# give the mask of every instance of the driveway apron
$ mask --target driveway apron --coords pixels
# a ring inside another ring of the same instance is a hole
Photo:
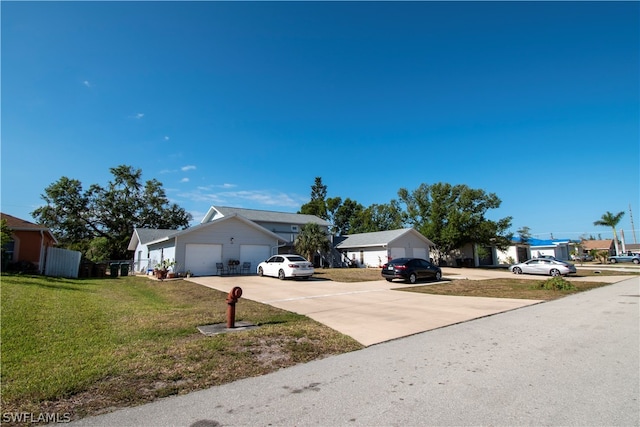
[[[541,301],[533,300],[432,295],[398,291],[392,289],[412,286],[397,282],[390,283],[385,280],[353,283],[343,283],[317,279],[303,280],[280,280],[268,277],[246,276],[229,277],[201,277],[188,279],[193,282],[227,293],[236,285],[243,289],[242,297],[307,316],[353,338],[362,344],[367,346],[418,333],[535,304]]]

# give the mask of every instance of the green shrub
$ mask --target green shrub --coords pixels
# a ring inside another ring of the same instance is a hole
[[[548,279],[538,285],[540,288],[548,290],[575,290],[576,288],[572,283],[560,276],[556,276]]]

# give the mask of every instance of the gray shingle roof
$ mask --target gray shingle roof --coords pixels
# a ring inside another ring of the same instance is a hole
[[[314,215],[270,211],[249,209],[229,207],[220,207],[216,206],[215,209],[225,216],[236,214],[240,215],[254,222],[266,222],[281,223],[300,224],[315,223],[322,226],[329,226],[330,223]]]
[[[413,230],[412,228],[407,228],[403,229],[391,230],[376,232],[366,233],[347,235],[343,241],[336,245],[337,248],[362,247],[375,246],[380,246],[385,245]],[[430,245],[432,244],[429,240]]]
[[[180,230],[162,229],[137,228],[136,231],[140,240],[140,243],[143,244],[171,236],[180,232]]]

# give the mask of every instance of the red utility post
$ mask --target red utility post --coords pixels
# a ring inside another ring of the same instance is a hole
[[[239,287],[234,287],[229,293],[226,300],[227,304],[228,304],[227,309],[227,328],[235,328],[235,305],[240,297],[242,296],[242,289]]]

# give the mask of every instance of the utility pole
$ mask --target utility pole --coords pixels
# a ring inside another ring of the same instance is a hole
[[[633,236],[634,244],[637,244],[635,230],[632,213],[631,204],[629,204],[629,208],[631,225]]]

